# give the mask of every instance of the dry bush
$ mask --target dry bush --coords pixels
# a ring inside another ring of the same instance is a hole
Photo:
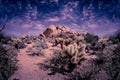
[[[41,49],[39,48],[43,49],[47,49],[48,48],[48,44],[46,42],[38,41],[38,43],[37,41],[33,47],[37,48]]]
[[[88,43],[94,43],[98,41],[99,39],[99,37],[98,36],[87,33],[85,36],[85,41]]]
[[[120,44],[116,44],[116,45],[111,45],[106,49],[106,51],[104,51],[104,57],[105,57],[105,60],[104,61],[106,62],[104,63],[103,67],[106,71],[111,76],[112,80],[120,80]],[[117,45],[117,46],[116,46]]]
[[[6,35],[2,33],[0,33],[0,42],[6,44],[7,44],[8,41],[11,41],[11,37]]]
[[[115,35],[110,37],[110,40],[115,44],[120,43],[120,32],[116,34]]]
[[[77,65],[77,67],[73,70],[75,71],[71,71],[73,72],[69,75],[68,74],[68,78],[65,80],[94,80],[95,74],[99,72],[100,70],[99,66],[95,65],[93,60],[86,60],[82,62],[81,65]]]
[[[4,45],[4,47],[1,43],[0,46],[0,80],[8,80],[8,79],[14,72],[17,68],[16,64],[17,62],[16,57],[17,53],[16,55],[17,52],[15,48],[9,45]]]
[[[51,71],[52,72],[48,75],[55,75],[57,73],[65,74],[71,72],[73,70],[74,66],[74,65],[70,63],[70,58],[71,60],[70,56],[67,56],[67,55],[62,52],[64,51],[55,50],[54,52],[54,56],[46,61],[42,64],[40,64],[40,69],[42,66],[42,69],[46,70],[50,69]]]
[[[24,42],[17,42],[15,45],[15,46],[17,49],[21,49],[26,48],[26,46]]]
[[[30,48],[28,48],[27,52],[31,54],[28,55],[33,56],[44,56],[44,54],[43,49],[47,49],[48,48],[48,44],[44,42],[38,41],[40,42],[36,42],[35,45],[34,45]]]
[[[44,52],[40,49],[41,50],[37,50],[29,49],[27,52],[31,53],[27,55],[34,56],[44,56]]]
[[[5,34],[0,33],[0,80],[8,80],[8,79],[14,72],[17,68],[17,58],[16,60],[17,53],[17,49],[16,49],[14,44],[13,46],[14,42],[10,39],[12,38],[10,36],[6,36]]]

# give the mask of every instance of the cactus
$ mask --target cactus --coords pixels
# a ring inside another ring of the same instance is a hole
[[[86,45],[85,44],[81,44],[79,48],[79,52],[82,54],[86,54],[85,49],[86,49]]]
[[[58,46],[56,45],[60,44],[62,49],[63,49],[63,42],[64,42],[63,38],[57,38],[56,37],[54,46]]]
[[[70,38],[68,38],[64,40],[64,43],[66,46],[70,44],[73,40]]]
[[[80,58],[76,57],[78,56],[74,56],[71,58],[71,62],[74,64],[78,64]]]
[[[77,45],[76,43],[73,44],[69,44],[71,45],[65,46],[63,47],[65,51],[66,51],[68,55],[72,56],[76,55],[74,54],[78,52]]]
[[[86,45],[84,44],[76,45],[78,44],[74,43],[72,44],[71,44],[67,46],[65,46],[63,47],[67,54],[71,56],[72,57],[71,60],[72,63],[77,64],[82,58],[83,60],[83,55],[87,54],[85,52]]]

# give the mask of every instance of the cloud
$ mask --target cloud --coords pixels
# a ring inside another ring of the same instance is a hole
[[[26,8],[27,10],[23,16],[24,17],[29,20],[30,19],[37,19],[38,15],[38,11],[36,6],[31,6],[29,3],[28,6]]]
[[[73,22],[77,22],[77,19],[79,19],[77,14],[76,16],[75,10],[78,6],[79,2],[77,1],[73,2],[69,2],[64,5],[62,5],[60,9],[57,11],[55,11],[45,15],[44,16],[45,19],[44,20],[45,23],[59,23],[64,24],[69,22],[69,23]],[[57,16],[56,17],[56,15],[57,15]],[[51,16],[51,17],[50,18],[50,16]]]
[[[25,13],[21,16],[17,16],[7,21],[7,26],[8,26],[6,30],[4,31],[8,34],[11,35],[20,36],[24,35],[28,33],[32,35],[36,35],[40,33],[45,29],[45,25],[41,22],[42,21],[37,19],[38,17],[38,10],[36,6],[31,6],[29,3],[26,8],[26,12],[23,12]]]
[[[68,2],[67,4],[63,6],[60,12],[62,17],[61,19],[66,20],[70,19],[71,20],[75,22],[76,22],[77,15],[76,15],[74,11],[77,7],[79,2],[77,1],[75,2]]]
[[[58,17],[50,17],[46,19],[45,22],[56,22],[60,21],[60,18]]]
[[[79,25],[75,23],[71,23],[69,26],[71,29],[72,30],[76,32],[83,32],[81,33],[86,32],[82,29],[81,25]]]
[[[92,29],[95,29],[100,26],[96,23],[94,23],[86,22],[87,26],[88,27]]]
[[[84,6],[83,8],[81,21],[82,21],[90,25],[92,25],[90,26],[95,28],[96,26],[97,25],[93,24],[94,23],[98,20],[97,19],[99,20],[97,16],[99,16],[95,13],[94,8],[92,4],[89,4],[89,6]]]
[[[91,23],[90,23],[88,19],[88,21],[84,21],[84,23],[82,25],[84,30],[94,34],[96,34],[102,37],[108,35],[115,33],[119,28],[120,23],[117,23],[113,22],[107,18],[106,17],[103,17],[95,19],[93,21],[91,20],[90,19]],[[94,21],[95,20],[97,21]]]
[[[96,12],[95,13],[94,8],[92,4],[89,4],[89,6],[84,6],[83,8],[81,22],[83,23],[81,25],[83,30],[86,31],[90,32],[91,33],[96,34],[102,37],[106,35],[114,33],[119,27],[120,23],[112,22],[114,21],[110,20],[107,16],[104,16],[98,17],[98,13],[97,15]]]
[[[58,4],[59,2],[59,0],[40,0],[39,2],[42,4],[47,4],[54,3]]]
[[[59,0],[50,0],[50,2],[54,2],[58,4]]]
[[[36,21],[32,20],[28,21],[24,19],[24,20],[20,18],[15,18],[11,19],[11,20],[7,22],[7,26],[8,26],[5,32],[8,34],[17,36],[21,36],[27,34],[28,33],[32,35],[37,35],[41,33],[45,28],[45,26],[46,25],[42,24],[42,22],[38,20],[39,21]]]
[[[78,7],[79,1],[71,2],[69,0],[69,2],[63,5],[61,5],[61,8],[59,10],[55,11],[42,15],[42,19],[43,17],[42,21],[46,24],[62,24],[60,25],[66,24],[66,26],[68,22],[69,24],[74,22],[78,22],[76,21],[80,18],[79,17],[75,12],[76,8]],[[51,0],[52,2],[56,1],[54,2],[59,2],[59,0]]]

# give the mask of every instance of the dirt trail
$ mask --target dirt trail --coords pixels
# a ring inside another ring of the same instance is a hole
[[[18,54],[17,59],[19,60],[18,65],[18,70],[16,70],[16,72],[8,79],[11,80],[17,79],[22,80],[57,80],[55,79],[60,80],[62,80],[58,77],[60,77],[59,74],[54,76],[49,76],[46,74],[50,71],[46,71],[40,70],[39,66],[36,64],[41,63],[45,60],[45,58],[36,56],[32,57],[34,56],[29,56],[28,54],[30,53],[25,52],[29,49],[28,48],[33,46],[35,44],[30,44],[28,45],[27,46],[27,47],[23,49],[20,49]],[[47,51],[46,49],[45,53]]]
[[[30,45],[30,44],[24,49],[20,49],[18,54],[17,59],[19,60],[18,65],[18,69],[14,74],[9,80],[19,79],[22,80],[34,80],[32,79],[36,80],[40,80],[41,77],[45,78],[43,77],[46,76],[42,74],[42,70],[39,70],[39,68],[36,64],[41,62],[44,60],[42,58],[38,57],[32,57],[26,54],[29,54],[27,53],[26,52],[28,47],[32,47],[33,44]]]

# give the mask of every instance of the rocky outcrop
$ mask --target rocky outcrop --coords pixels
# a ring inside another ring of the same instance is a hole
[[[67,32],[71,30],[69,28],[64,26],[59,26],[51,25],[42,33],[47,37],[54,37],[63,32]]]

